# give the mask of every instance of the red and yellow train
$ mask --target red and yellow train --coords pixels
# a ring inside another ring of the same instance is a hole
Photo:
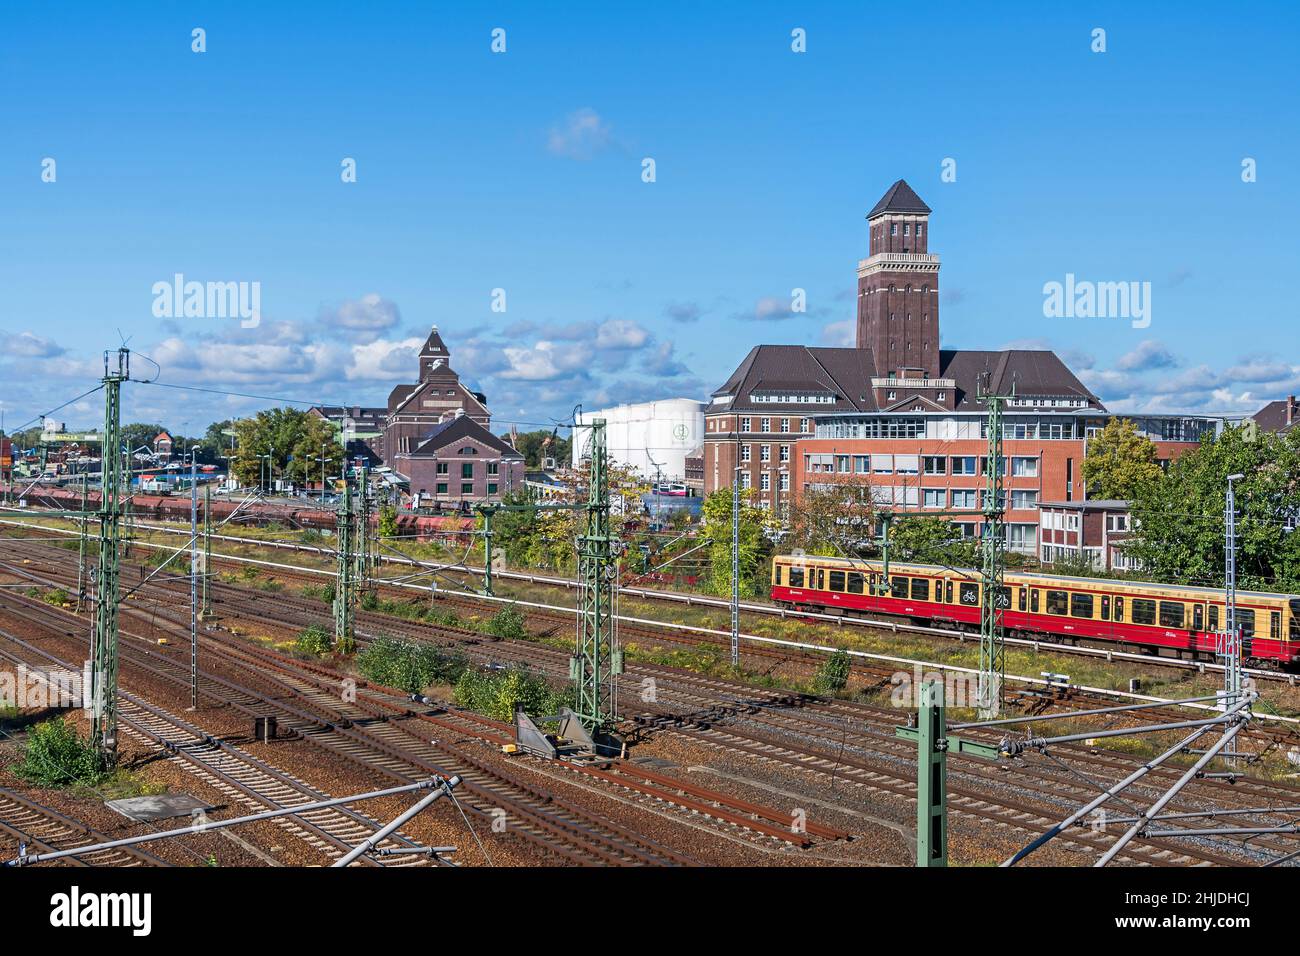
[[[1189,659],[1213,658],[1225,615],[1223,590],[1201,587],[1011,572],[1006,573],[1000,601],[1006,633],[1068,641],[1091,640],[1129,645]],[[929,565],[890,563],[887,585],[880,594],[881,566],[878,562],[781,555],[772,561],[771,598],[785,607],[855,614],[871,613],[905,617],[920,623],[979,628],[984,597],[979,573]],[[1300,596],[1238,590],[1236,619],[1243,632],[1242,656],[1256,662],[1291,667],[1300,659]]]

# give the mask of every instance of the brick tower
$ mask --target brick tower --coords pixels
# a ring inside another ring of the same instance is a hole
[[[938,378],[940,366],[938,303],[939,256],[928,254],[928,217],[931,211],[904,180],[896,181],[867,216],[869,227],[869,257],[858,262],[857,347],[871,349],[878,374],[890,378]]]

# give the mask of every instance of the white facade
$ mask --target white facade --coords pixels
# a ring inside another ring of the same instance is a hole
[[[614,407],[599,411],[581,413],[573,431],[572,462],[575,468],[587,454],[590,437],[590,423],[597,418],[605,419],[608,453],[611,461],[630,467],[648,479],[683,483],[685,476],[685,457],[702,445],[704,434],[704,402],[681,398]]]

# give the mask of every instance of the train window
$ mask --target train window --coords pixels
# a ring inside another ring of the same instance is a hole
[[[998,592],[999,598],[996,606],[1005,610],[1011,608],[1011,588],[1003,586],[999,588]]]
[[[1219,629],[1220,613],[1218,605],[1210,605],[1208,613],[1209,623],[1209,630],[1216,633]]]
[[[1091,619],[1093,615],[1094,602],[1093,595],[1082,593],[1072,593],[1070,603],[1070,615],[1074,617],[1086,618]]]
[[[964,605],[978,606],[979,602],[979,585],[974,583],[964,582],[960,584],[959,591],[960,603]]]
[[[1149,625],[1155,623],[1156,615],[1156,602],[1152,600],[1135,598],[1132,603],[1132,623],[1137,624]]]
[[[1063,615],[1067,614],[1068,608],[1068,596],[1067,591],[1051,590],[1046,591],[1046,603],[1047,613],[1055,615]]]
[[[909,592],[909,579],[904,577],[893,577],[891,580],[891,595],[896,598],[906,599]]]
[[[950,578],[946,583],[946,603],[954,603],[954,583]]]
[[[783,567],[779,564],[774,564],[773,569],[773,584],[779,586],[782,582],[782,577]]]
[[[1031,611],[1038,614],[1040,606],[1040,596],[1041,592],[1037,589],[1031,590]]]
[[[911,582],[911,599],[915,601],[928,601],[930,594],[930,580],[923,578],[914,578]]]
[[[1204,605],[1197,604],[1193,606],[1193,622],[1192,629],[1196,631],[1204,631]]]
[[[1255,632],[1255,614],[1254,610],[1238,608],[1236,611],[1236,622],[1240,629],[1242,640],[1252,638]]]
[[[1111,599],[1109,595],[1102,595],[1100,604],[1101,610],[1101,619],[1104,621],[1110,621]]]
[[[1161,601],[1159,605],[1159,620],[1160,626],[1170,628],[1180,628],[1184,625],[1185,613],[1185,606],[1181,603]]]
[[[864,577],[862,573],[858,572],[849,572],[847,576],[847,592],[853,594],[864,594]]]
[[[788,581],[788,586],[792,588],[801,588],[804,584],[804,568],[792,566],[789,568]]]
[[[1270,611],[1270,637],[1276,640],[1280,640],[1282,635],[1281,616],[1280,612],[1276,611]]]
[[[1124,597],[1116,595],[1114,603],[1114,619],[1118,622],[1123,622],[1124,618]]]
[[[1027,611],[1027,602],[1028,598],[1027,593],[1027,588],[1021,586],[1018,590],[1018,610],[1022,612]]]
[[[829,574],[830,590],[841,592],[845,590],[845,572],[841,571],[833,570]]]

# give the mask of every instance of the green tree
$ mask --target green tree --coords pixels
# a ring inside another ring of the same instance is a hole
[[[792,545],[808,554],[838,557],[854,556],[874,537],[875,511],[869,480],[866,476],[847,476],[833,483],[807,484],[790,504],[789,523]]]
[[[337,433],[330,423],[305,411],[286,407],[260,411],[255,417],[238,420],[234,425],[237,447],[233,468],[235,475],[246,484],[256,484],[265,466],[258,456],[269,455],[275,478],[285,477],[298,481],[319,480],[322,465],[317,459],[322,455],[333,460],[328,466],[336,475],[345,457],[345,452],[338,440]]]
[[[711,570],[711,589],[718,595],[729,596],[731,592],[731,553],[733,518],[733,498],[731,489],[720,489],[706,496],[702,505],[703,536],[712,540],[709,550]],[[766,583],[763,573],[768,546],[763,533],[767,518],[765,512],[754,504],[749,495],[742,493],[740,512],[739,544],[740,594],[744,597],[755,597],[762,593]]]
[[[979,544],[975,539],[962,538],[958,528],[949,520],[938,516],[904,516],[892,520],[890,534],[891,560],[959,567],[974,567],[980,563]]]
[[[1158,480],[1162,474],[1154,442],[1137,433],[1133,420],[1111,418],[1101,432],[1089,439],[1081,471],[1090,498],[1099,499],[1129,499],[1145,484]]]
[[[1160,478],[1140,486],[1133,496],[1134,529],[1124,551],[1140,563],[1147,575],[1157,581],[1222,586],[1224,579],[1224,514],[1228,474],[1244,475],[1235,484],[1238,515],[1238,585],[1243,588],[1273,591],[1300,591],[1300,534],[1288,529],[1300,510],[1300,429],[1282,436],[1264,431],[1253,435],[1245,428],[1228,428],[1218,437],[1206,436],[1199,447],[1177,458]]]
[[[534,468],[540,467],[543,458],[554,457],[558,466],[566,466],[571,458],[571,443],[569,438],[560,437],[557,432],[542,429],[518,434],[516,449],[524,455],[527,467]],[[505,433],[501,437],[509,441],[509,434]]]

